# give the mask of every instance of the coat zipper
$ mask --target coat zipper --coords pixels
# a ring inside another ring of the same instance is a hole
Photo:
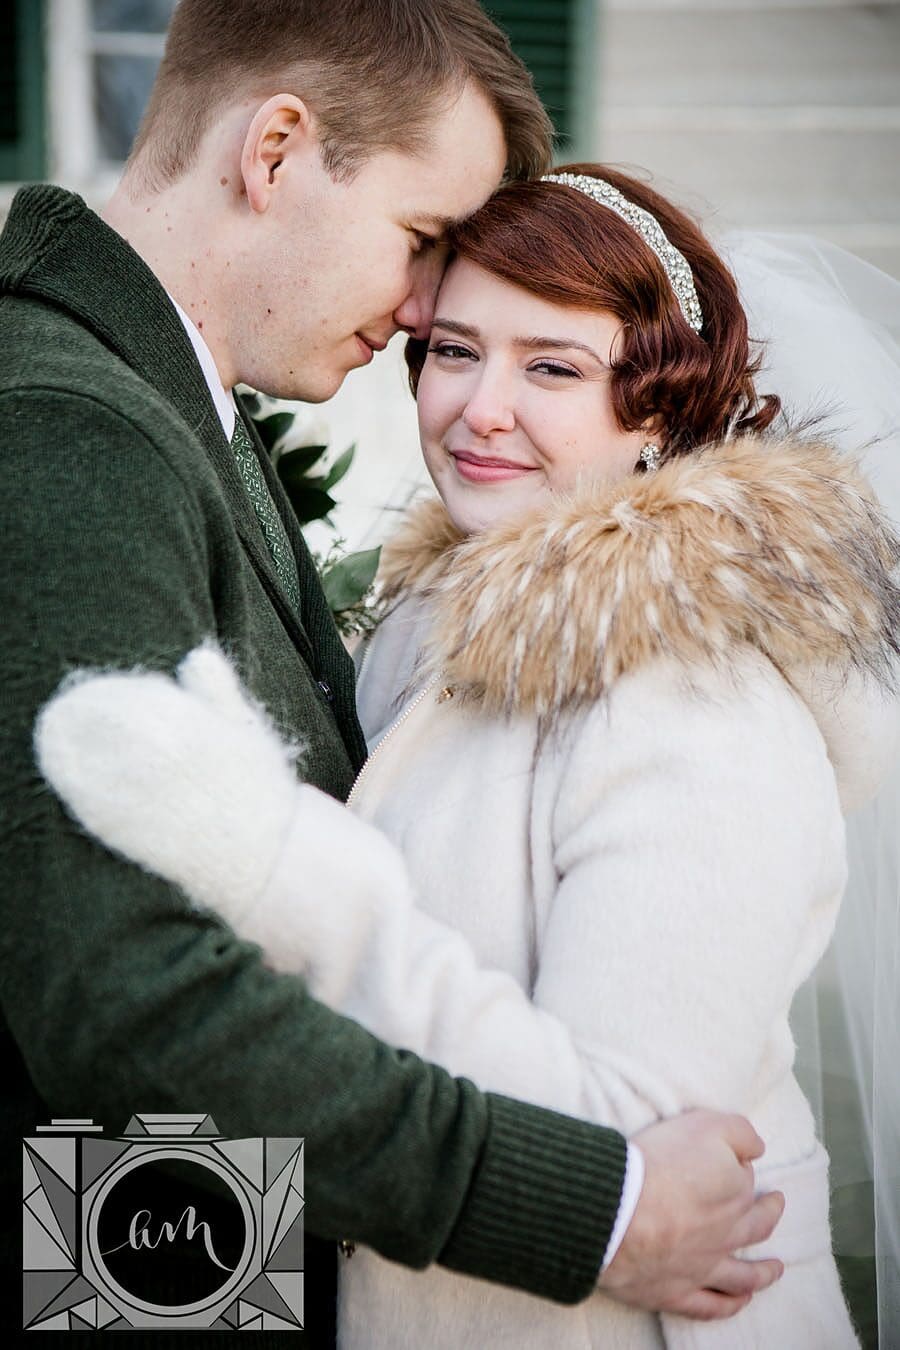
[[[377,759],[386,743],[405,722],[422,702],[425,698],[439,683],[438,677],[434,677],[426,684],[407,706],[390,727],[362,767],[353,785],[346,802],[347,807],[352,806],[361,784],[373,762]]]
[[[359,666],[355,673],[355,681],[357,689],[361,680],[364,669],[368,660],[374,636],[374,632],[366,639],[360,660]]]

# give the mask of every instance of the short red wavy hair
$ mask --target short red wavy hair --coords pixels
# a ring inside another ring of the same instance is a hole
[[[753,382],[762,358],[751,354],[747,322],[733,276],[693,220],[644,182],[605,165],[575,163],[558,170],[604,178],[633,202],[649,211],[690,265],[704,321],[699,335],[687,324],[661,262],[632,226],[573,187],[530,180],[506,184],[473,215],[454,228],[449,239],[455,255],[549,302],[563,306],[611,313],[624,324],[620,349],[612,369],[610,392],[617,421],[624,430],[635,430],[655,417],[665,429],[661,439],[664,458],[685,453],[733,432],[760,433],[769,426],[782,407],[776,395],[757,396]],[[428,344],[411,338],[405,350],[414,394]]]

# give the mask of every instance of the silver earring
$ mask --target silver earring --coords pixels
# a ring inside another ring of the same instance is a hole
[[[643,464],[645,471],[649,473],[656,471],[660,465],[661,452],[659,447],[653,443],[646,443],[640,451],[639,462]]]

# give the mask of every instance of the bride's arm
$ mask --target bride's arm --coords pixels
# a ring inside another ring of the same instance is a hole
[[[417,909],[401,855],[381,834],[314,789],[298,785],[275,735],[243,700],[221,659],[202,652],[176,685],[162,677],[109,676],[73,687],[48,706],[37,731],[38,752],[45,775],[83,823],[104,842],[183,887],[195,902],[216,908],[243,937],[262,945],[273,967],[305,973],[314,994],[382,1036],[495,1090],[631,1130],[691,1104],[744,1109],[766,1038],[818,951],[803,949],[809,911],[820,895],[821,835],[834,796],[820,741],[796,701],[776,679],[746,689],[731,681],[707,698],[686,699],[678,679],[650,677],[623,685],[609,708],[589,716],[560,764],[554,833],[559,885],[541,941],[540,964],[532,1000],[508,974],[481,968],[464,937]]]

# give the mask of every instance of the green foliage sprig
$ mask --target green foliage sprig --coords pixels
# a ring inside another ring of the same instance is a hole
[[[323,521],[337,532],[331,514],[339,504],[330,492],[345,477],[353,462],[357,446],[351,445],[327,465],[328,444],[291,445],[296,413],[282,408],[278,402],[248,390],[242,398],[302,527],[316,521]],[[376,623],[371,594],[381,552],[380,547],[347,553],[345,540],[337,534],[325,555],[312,551],[328,603],[340,631],[346,636],[371,632]]]

